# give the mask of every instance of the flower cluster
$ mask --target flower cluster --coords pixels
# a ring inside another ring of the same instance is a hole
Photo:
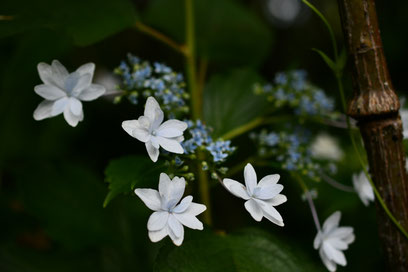
[[[334,102],[331,98],[327,97],[324,91],[313,85],[306,80],[307,74],[304,70],[295,70],[284,73],[284,72],[277,73],[273,84],[267,84],[265,85],[257,84],[253,87],[256,94],[261,94],[266,95],[268,100],[277,108],[288,107],[293,108],[296,115],[330,116],[334,109]]]
[[[224,162],[229,155],[235,150],[235,147],[231,146],[231,141],[226,141],[219,139],[214,141],[210,135],[211,129],[203,124],[200,120],[195,121],[187,120],[188,127],[186,137],[189,133],[191,137],[181,143],[184,149],[186,154],[194,154],[197,149],[207,150],[211,155],[214,163],[219,163]]]
[[[126,61],[122,61],[120,65],[115,69],[115,73],[119,75],[122,79],[122,85],[119,87],[124,91],[122,95],[117,97],[115,101],[120,101],[123,96],[126,96],[132,104],[138,104],[141,97],[145,99],[151,96],[155,97],[162,106],[165,112],[174,114],[177,112],[188,112],[189,109],[186,100],[189,99],[189,94],[185,90],[185,83],[182,74],[174,72],[171,68],[161,63],[155,62],[152,64],[148,61],[143,61],[136,57],[128,53],[128,57]]]
[[[316,163],[313,160],[311,151],[307,144],[309,142],[310,134],[307,130],[296,130],[292,133],[285,132],[283,131],[278,133],[272,132],[267,132],[266,130],[262,130],[259,134],[253,133],[249,136],[254,140],[258,146],[258,154],[262,157],[272,158],[280,163],[276,165],[288,171],[296,171],[314,180],[319,180],[318,173],[320,166]]]

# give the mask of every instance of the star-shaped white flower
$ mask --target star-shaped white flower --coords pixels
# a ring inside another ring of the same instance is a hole
[[[375,197],[374,196],[374,192],[372,187],[363,171],[362,171],[358,174],[353,174],[352,178],[354,187],[361,200],[365,206],[368,206],[370,201],[374,201]]]
[[[164,149],[170,152],[180,154],[184,153],[184,150],[180,143],[184,140],[183,133],[188,127],[187,123],[185,122],[174,119],[168,120],[163,123],[164,115],[157,101],[153,97],[149,97],[146,102],[144,113],[144,115],[139,117],[138,120],[130,120],[122,122],[122,128],[131,136],[145,143],[148,154],[154,163],[157,161],[159,154],[159,149],[160,145]]]
[[[226,189],[236,196],[245,200],[247,200],[244,205],[246,209],[256,221],[261,221],[263,217],[265,217],[272,222],[280,226],[284,226],[283,220],[280,214],[274,207],[279,205],[287,201],[286,196],[279,193],[284,189],[283,185],[277,183],[280,177],[278,174],[268,175],[263,178],[257,184],[257,176],[255,171],[251,164],[248,163],[245,167],[244,172],[244,176],[246,187],[239,182],[228,178],[224,179],[223,183]]]
[[[203,224],[195,217],[206,210],[206,206],[204,205],[192,202],[193,197],[189,195],[181,199],[184,193],[185,187],[185,178],[174,177],[171,181],[167,174],[161,172],[159,184],[159,191],[152,189],[135,189],[135,193],[145,204],[149,208],[155,212],[149,218],[147,225],[149,237],[152,242],[158,242],[168,235],[172,240],[175,245],[179,246],[182,244],[184,237],[184,229],[183,225],[192,229],[203,230]]]
[[[348,245],[355,240],[355,236],[352,227],[338,227],[341,216],[341,212],[337,211],[325,220],[322,230],[323,231],[319,231],[316,236],[314,242],[314,248],[319,249],[319,253],[322,260],[324,264],[329,271],[336,271],[337,267],[337,264],[344,266],[346,266],[347,262],[344,253],[341,251],[348,249]]]
[[[105,93],[105,89],[102,85],[92,84],[92,80],[95,67],[94,63],[88,63],[81,66],[73,73],[69,73],[63,65],[58,61],[54,60],[51,65],[44,63],[39,63],[37,67],[40,77],[44,84],[35,86],[34,90],[39,95],[45,99],[36,109],[33,115],[35,120],[41,120],[59,115],[63,113],[64,117],[68,124],[75,128],[78,122],[83,120],[83,111],[81,101],[90,101],[96,99]]]

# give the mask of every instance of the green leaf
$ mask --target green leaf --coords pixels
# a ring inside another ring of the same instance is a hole
[[[314,48],[312,50],[318,53],[333,72],[337,73],[337,66],[335,62],[322,51],[318,49]]]
[[[345,48],[343,48],[340,53],[337,63],[337,67],[340,73],[341,72],[342,72],[346,64],[347,60],[347,53]]]
[[[76,0],[67,1],[43,0],[34,1],[26,0],[15,0],[5,4],[3,11],[7,15],[12,15],[14,20],[4,21],[0,21],[0,37],[3,37],[38,28],[45,28],[68,34],[74,40],[75,44],[82,46],[88,45],[97,42],[126,28],[132,26],[136,20],[136,12],[130,0],[117,0],[113,1],[107,0],[86,0],[88,1]]]
[[[191,239],[185,241],[181,247],[176,247],[169,245],[163,247],[158,256],[154,271],[159,272],[175,271],[180,272],[188,271],[203,272],[221,272],[262,271],[297,272],[324,271],[323,265],[317,266],[303,251],[284,241],[265,232],[253,229],[244,232],[226,235],[217,235],[207,231],[195,233],[193,237],[188,233]]]
[[[103,243],[110,239],[111,235],[110,221],[105,216],[106,211],[101,206],[104,195],[104,189],[101,178],[97,176],[92,172],[79,165],[52,163],[45,161],[40,161],[15,169],[20,192],[22,193],[23,204],[28,213],[35,217],[45,229],[46,233],[57,241],[69,248],[75,249],[87,247]]]
[[[254,94],[253,90],[254,84],[261,81],[260,77],[252,70],[242,69],[238,69],[230,72],[224,75],[216,75],[210,78],[208,83],[205,87],[204,94],[204,118],[207,125],[211,126],[214,130],[214,136],[218,137],[234,129],[251,121],[264,113],[268,104],[265,98]]]
[[[226,0],[194,0],[196,35],[197,55],[213,61],[225,62],[230,65],[241,64],[259,64],[267,56],[271,49],[272,39],[273,34],[270,28],[255,14],[249,9],[236,1]],[[185,43],[185,27],[184,0],[153,0],[147,8],[144,18],[146,24],[153,26],[171,37],[180,43]]]
[[[117,159],[111,161],[105,171],[106,180],[109,184],[109,192],[105,198],[103,206],[106,207],[112,199],[114,199],[117,195],[131,192],[136,186],[150,186],[158,183],[160,173],[165,170],[164,166],[160,164],[152,162],[147,156],[130,156]]]

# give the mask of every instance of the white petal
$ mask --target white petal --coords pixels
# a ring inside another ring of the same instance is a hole
[[[163,173],[160,174],[159,187],[159,192],[161,196],[168,200],[175,200],[177,204],[178,203],[182,197],[184,193],[185,187],[185,180],[184,178],[174,177],[171,181],[167,174]]]
[[[58,86],[62,86],[63,83],[69,74],[66,68],[57,60],[53,60],[52,65],[52,70],[54,82],[58,84]]]
[[[335,272],[337,268],[337,266],[335,262],[330,260],[326,255],[322,247],[319,251],[319,254],[322,260],[322,261],[326,267],[330,272]]]
[[[75,115],[70,108],[71,107],[66,107],[64,111],[64,118],[70,126],[75,127],[76,127],[79,121],[83,119],[83,114],[81,109],[80,115]]]
[[[165,211],[159,211],[152,213],[152,214],[149,218],[147,225],[148,230],[151,231],[158,231],[162,229],[166,226],[169,215],[169,213]]]
[[[182,243],[184,239],[184,229],[180,223],[181,227],[181,233],[180,237],[177,237],[174,233],[170,228],[169,226],[167,230],[170,237],[173,242],[176,246],[180,246]]]
[[[159,149],[160,147],[159,142],[158,144],[158,140],[156,136],[150,136],[150,141],[152,145],[154,148]]]
[[[226,178],[222,180],[225,187],[228,191],[234,195],[243,199],[248,200],[250,197],[244,185],[240,183],[237,181],[230,179]]]
[[[40,85],[35,86],[34,91],[39,95],[44,98],[48,100],[56,100],[66,96],[66,94],[64,91],[57,87],[53,85],[49,85],[44,84]]]
[[[146,102],[144,113],[144,117],[145,116],[149,118],[151,122],[156,124],[160,121],[159,126],[162,121],[163,119],[163,113],[158,103],[155,99],[154,97],[148,97],[147,101]],[[155,126],[156,129],[158,126],[158,124],[156,128]],[[161,118],[161,122],[160,120]]]
[[[183,148],[179,142],[173,139],[164,138],[164,137],[157,136],[156,138],[158,143],[159,143],[162,148],[170,152],[178,154],[182,154],[184,153],[184,149]]]
[[[129,135],[133,137],[133,130],[141,127],[138,120],[127,120],[122,122],[122,127]]]
[[[340,250],[344,250],[348,249],[348,243],[345,242],[338,238],[334,238],[330,237],[331,238],[327,238],[326,241],[328,243],[333,247],[336,249]]]
[[[318,249],[320,246],[322,242],[322,236],[321,232],[318,232],[316,236],[315,237],[313,244],[314,249]]]
[[[49,65],[45,63],[40,63],[37,65],[37,69],[40,77],[43,82],[44,83],[48,85],[55,85],[55,83],[52,76],[52,67]]]
[[[343,239],[353,234],[353,230],[354,231],[352,227],[340,227],[335,229],[330,232],[330,237],[333,237]]]
[[[193,198],[192,196],[185,196],[180,203],[173,209],[173,213],[182,213],[186,211],[189,206],[192,202]]]
[[[324,233],[328,233],[329,232],[337,227],[338,227],[341,216],[341,212],[339,211],[334,212],[331,216],[326,219],[323,225],[323,231]]]
[[[245,167],[244,170],[244,176],[245,180],[246,188],[250,196],[251,195],[252,195],[255,188],[257,184],[257,178],[256,173],[253,167],[249,162]]]
[[[152,161],[155,162],[158,160],[159,154],[159,149],[154,147],[150,141],[149,141],[145,143],[146,148],[149,156]]]
[[[160,210],[161,206],[161,199],[158,191],[153,189],[135,189],[135,193],[145,204],[148,208],[154,211],[156,211]]]
[[[195,216],[196,216],[200,214],[206,210],[206,206],[205,205],[192,202],[189,206],[187,210],[184,212]]]
[[[347,263],[346,259],[343,252],[334,248],[330,243],[326,242],[324,242],[322,246],[324,251],[328,258],[343,266],[345,266]]]
[[[192,229],[203,230],[203,224],[193,215],[186,212],[184,213],[179,214],[177,213],[173,214],[176,219],[183,225]]]
[[[95,64],[93,63],[87,63],[79,67],[76,71],[77,72],[81,75],[87,74],[91,74],[93,76],[95,68]]]
[[[160,127],[156,130],[158,136],[166,137],[167,138],[178,137],[183,135],[183,131],[185,131],[187,127],[187,123],[182,121],[176,120],[172,119],[174,120],[169,120],[160,125]]]
[[[92,77],[93,76],[89,74],[85,74],[81,76],[80,76],[75,86],[72,91],[72,95],[76,97],[78,97],[82,91],[90,87],[91,85]]]
[[[283,226],[283,220],[280,214],[273,206],[262,200],[254,199],[263,211],[264,216],[269,220],[276,224],[280,226]]]
[[[255,187],[254,192],[254,197],[255,197],[259,199],[267,200],[272,198],[279,194],[283,189],[284,188],[283,185],[279,184],[273,184],[264,186],[260,187],[260,186]]]
[[[54,116],[58,115],[63,112],[64,112],[67,107],[69,100],[66,96],[55,101],[53,105],[52,111],[52,115]]]
[[[46,118],[53,117],[52,112],[54,101],[51,101],[45,100],[41,102],[35,110],[33,115],[34,119],[38,121]]]
[[[106,90],[104,86],[96,84],[91,84],[89,87],[82,90],[77,97],[81,100],[84,101],[91,101],[96,99],[104,94],[105,94]]]
[[[174,234],[176,237],[180,237],[181,236],[183,231],[183,227],[182,225],[177,219],[174,215],[170,214],[168,218],[168,225],[170,229]]]
[[[78,116],[81,115],[82,111],[82,103],[77,99],[72,97],[68,99],[70,100],[69,101],[70,109],[73,114]]]
[[[168,235],[168,229],[169,228],[165,227],[164,228],[158,231],[149,231],[148,234],[149,237],[152,242],[157,242],[161,240]]]
[[[262,210],[256,202],[252,199],[249,200],[244,203],[246,209],[255,220],[259,222],[260,221],[262,220],[263,214]]]
[[[264,201],[270,205],[275,206],[277,206],[281,204],[286,202],[287,201],[287,197],[286,196],[282,194],[279,194],[277,195],[271,199],[265,200]]]
[[[275,184],[279,181],[280,177],[280,175],[278,174],[271,174],[273,175],[268,175],[264,177],[259,181],[258,186],[261,187]]]
[[[133,131],[132,136],[142,142],[146,142],[150,140],[150,135],[148,131],[144,129],[135,128]]]

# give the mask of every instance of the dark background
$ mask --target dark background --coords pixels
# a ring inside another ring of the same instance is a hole
[[[163,62],[183,73],[184,62],[182,56],[163,44],[131,27],[133,20],[139,20],[167,34],[178,42],[183,43],[183,13],[181,1],[118,1],[118,6],[107,1],[18,1],[4,0],[0,5],[0,15],[14,15],[15,20],[0,20],[0,271],[150,271],[159,248],[169,241],[156,244],[148,242],[146,224],[149,212],[138,199],[132,196],[120,196],[103,210],[102,205],[108,187],[104,180],[104,170],[111,159],[126,155],[145,152],[144,147],[122,131],[121,122],[136,116],[134,107],[127,102],[115,106],[107,98],[84,104],[85,118],[76,128],[69,127],[62,116],[38,122],[31,115],[42,99],[34,93],[33,87],[41,83],[35,65],[58,58],[70,72],[86,62],[95,62],[99,76],[103,70],[112,71],[129,52],[147,60]],[[209,61],[207,79],[240,68],[248,69],[271,81],[277,71],[300,68],[307,70],[313,83],[325,89],[328,95],[339,101],[334,78],[325,64],[310,48],[319,48],[331,54],[330,39],[322,22],[303,5],[294,20],[284,21],[272,16],[268,9],[266,0],[231,1],[239,8],[225,12],[224,1],[212,0],[197,9],[197,44],[201,56]],[[299,197],[300,191],[284,174],[282,180],[287,179],[284,187],[290,201],[278,209],[285,219],[286,228],[281,229],[267,222],[256,224],[244,210],[240,201],[232,198],[219,187],[214,186],[212,192],[215,222],[214,230],[229,231],[248,226],[258,226],[294,242],[319,263],[318,254],[312,248],[315,231],[308,207]],[[315,201],[322,221],[336,209],[343,211],[342,224],[355,226],[356,240],[346,252],[348,266],[338,271],[383,271],[383,258],[378,240],[374,204],[366,209],[356,196],[336,191],[324,184],[315,184],[319,189],[319,198]],[[407,31],[408,21],[408,1],[377,1],[377,9],[384,47],[393,83],[400,95],[405,95],[408,39]],[[359,170],[345,134],[334,130],[340,137],[347,158],[339,164],[340,171],[336,178],[343,183],[351,184],[351,172]],[[327,17],[334,28],[338,40],[343,41],[336,0],[313,2]],[[347,73],[345,82],[347,97],[351,96],[351,84]],[[248,12],[252,20],[243,18]]]

